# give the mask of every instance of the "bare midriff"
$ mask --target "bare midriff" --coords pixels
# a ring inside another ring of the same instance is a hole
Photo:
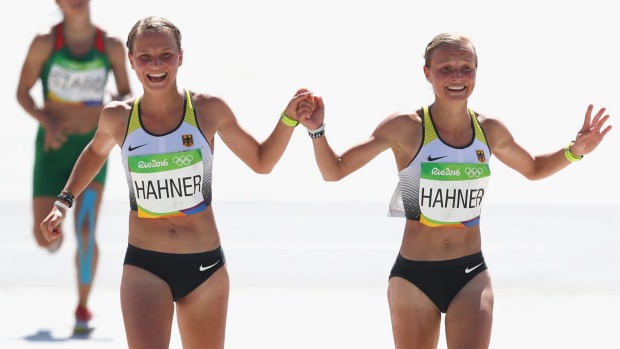
[[[421,261],[434,261],[454,259],[474,254],[481,251],[481,243],[480,226],[460,228],[452,228],[430,227],[424,225],[417,221],[407,220],[404,233],[400,252],[403,257],[407,259]]]
[[[98,126],[98,122],[103,106],[88,106],[50,101],[46,101],[44,108],[47,114],[61,125],[62,125],[62,129],[65,134],[85,134],[90,132]]]
[[[205,211],[190,216],[151,219],[149,218],[139,218],[136,211],[130,211],[129,224],[129,243],[137,247],[148,250],[170,253],[194,253],[210,251],[216,248],[220,245],[220,237],[216,226],[212,208],[209,205]]]

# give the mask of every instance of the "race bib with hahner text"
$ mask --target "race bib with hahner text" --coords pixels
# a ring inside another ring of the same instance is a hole
[[[482,201],[489,181],[490,171],[488,164],[458,163],[443,163],[423,162],[421,166],[420,181],[419,204],[421,213],[420,222],[428,226],[470,226],[479,224]]]
[[[138,207],[138,217],[145,218],[160,218],[195,214],[206,209],[202,188],[204,170],[200,148],[193,150],[161,154],[133,156],[127,157],[135,196]]]

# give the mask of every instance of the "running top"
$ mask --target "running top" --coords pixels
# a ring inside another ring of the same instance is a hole
[[[54,101],[91,106],[103,105],[105,88],[111,65],[105,51],[105,34],[100,28],[96,28],[95,40],[94,45],[86,54],[77,57],[71,53],[70,48],[66,45],[63,30],[63,23],[58,23],[52,30],[55,37],[54,49],[45,64],[40,76],[43,88],[44,99]]]
[[[160,135],[152,134],[142,126],[140,111],[140,97],[136,98],[131,110],[126,135],[120,150],[129,188],[130,208],[138,211],[138,216],[144,218],[160,218],[189,215],[204,211],[211,203],[212,194],[211,189],[213,156],[211,147],[199,127],[190,92],[185,90],[184,111],[176,128],[168,133]]]
[[[423,108],[423,134],[421,147],[409,165],[399,172],[399,182],[390,203],[389,216],[403,216],[410,220],[420,221],[422,224],[433,227],[466,227],[478,225],[480,220],[481,206],[490,176],[489,162],[491,155],[486,138],[473,110],[468,109],[474,134],[470,143],[463,147],[454,147],[444,142],[436,132],[429,107]]]

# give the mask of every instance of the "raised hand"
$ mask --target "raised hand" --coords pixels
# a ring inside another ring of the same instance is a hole
[[[284,111],[285,114],[290,118],[300,121],[299,112],[301,110],[306,110],[307,107],[299,109],[302,104],[307,106],[313,104],[312,99],[312,95],[310,91],[305,88],[301,88],[296,92],[294,96],[288,104]]]
[[[604,126],[610,116],[605,114],[606,108],[601,108],[592,119],[593,105],[589,105],[586,112],[583,124],[575,140],[575,142],[571,147],[571,152],[576,155],[579,156],[587,154],[593,151],[600,143],[607,133],[611,130],[612,126],[610,125]]]

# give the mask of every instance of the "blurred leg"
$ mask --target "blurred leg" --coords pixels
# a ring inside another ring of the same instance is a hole
[[[103,189],[103,185],[100,183],[92,182],[78,198],[75,205],[74,222],[76,230],[77,242],[77,249],[75,257],[77,280],[79,298],[78,302],[81,307],[88,308],[88,302],[92,289],[92,285],[98,262],[98,256],[99,252],[95,233]]]

